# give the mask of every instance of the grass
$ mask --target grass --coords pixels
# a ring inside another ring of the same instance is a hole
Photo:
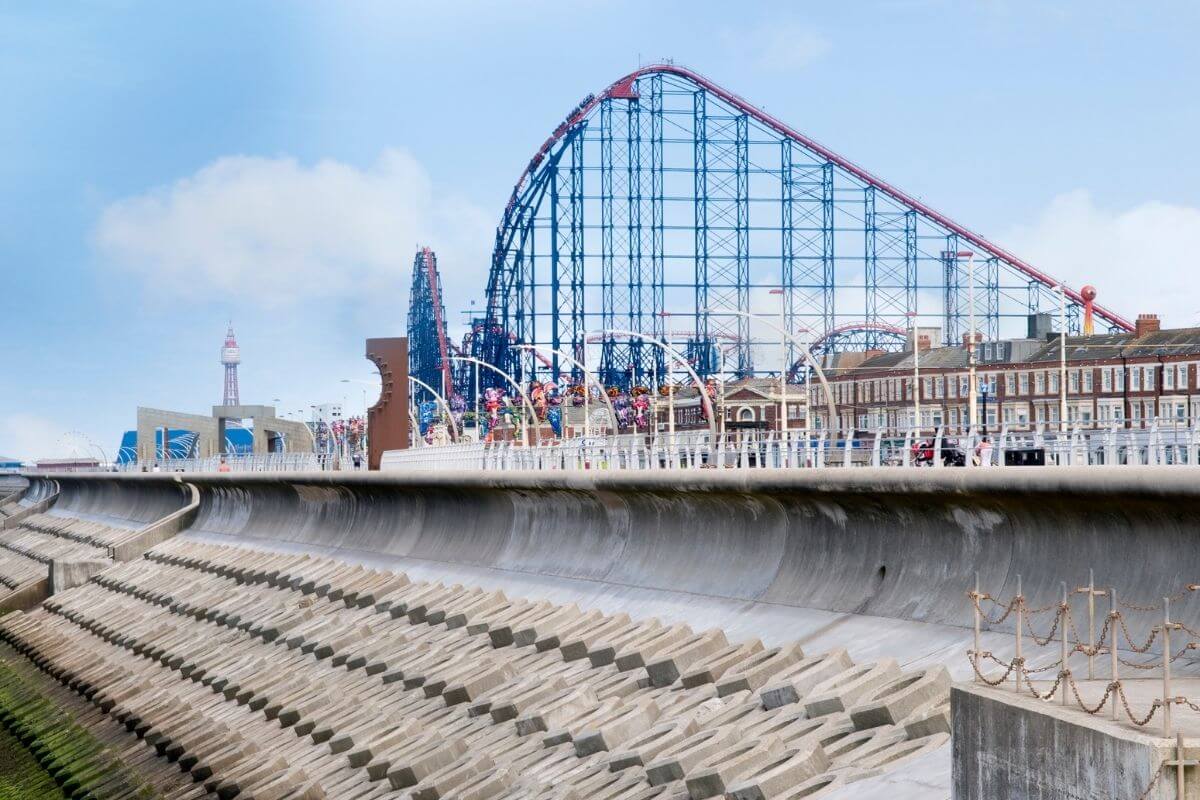
[[[64,796],[51,778],[39,765],[29,752],[2,727],[0,727],[0,800],[64,800]]]

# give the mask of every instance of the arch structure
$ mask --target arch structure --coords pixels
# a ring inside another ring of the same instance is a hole
[[[454,385],[450,355],[450,343],[446,332],[445,313],[436,256],[430,248],[424,246],[416,254],[413,267],[408,323],[409,354],[409,374],[430,386],[439,388],[444,397],[452,395]],[[415,396],[418,402],[435,399],[427,390],[417,389]]]
[[[673,344],[703,376],[718,372],[718,343],[737,340],[729,371],[743,377],[755,373],[750,321],[720,312],[721,308],[779,314],[780,299],[766,294],[782,288],[782,310],[788,330],[809,329],[817,337],[852,322],[862,323],[852,343],[871,348],[892,342],[886,327],[907,328],[909,313],[918,310],[921,325],[941,325],[946,343],[960,341],[968,320],[968,252],[973,253],[978,328],[988,338],[1024,335],[1028,313],[1058,309],[1057,280],[694,72],[670,63],[644,67],[580,102],[538,148],[515,185],[497,229],[483,315],[474,320],[473,355],[528,379],[544,371],[558,374],[561,365],[541,366],[511,343],[542,344],[576,354],[595,349],[589,362],[605,383],[626,386],[666,374],[660,350],[632,337],[609,336],[590,349],[584,339],[587,331],[622,329],[637,331]],[[1094,306],[1095,316],[1112,330],[1132,329],[1130,322],[1107,308]],[[1071,324],[1077,330],[1083,296],[1067,287]]]

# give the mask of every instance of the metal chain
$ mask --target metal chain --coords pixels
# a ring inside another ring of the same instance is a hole
[[[1021,671],[1025,674],[1026,680],[1026,684],[1031,694],[1041,700],[1048,700],[1053,698],[1064,678],[1068,674],[1065,670],[1058,673],[1055,681],[1048,692],[1044,695],[1040,693],[1033,687],[1032,682],[1029,677],[1029,673],[1021,666]]]
[[[1156,770],[1153,778],[1139,797],[1138,800],[1145,800],[1158,782],[1163,772],[1163,766],[1161,763]]]
[[[1029,626],[1029,636],[1036,642],[1038,646],[1045,646],[1052,642],[1060,624],[1063,618],[1065,606],[1060,605],[1060,610],[1054,619],[1054,623],[1049,632],[1045,637],[1040,637],[1035,633],[1031,623]]]
[[[1163,607],[1162,603],[1151,605],[1139,605],[1125,602],[1118,599],[1118,605],[1130,610],[1145,612],[1160,611]],[[1187,584],[1184,588],[1175,594],[1167,598],[1172,603],[1186,596],[1200,587],[1198,584]]]
[[[1012,672],[1015,666],[1015,661],[1008,664],[1006,670],[1000,678],[994,681],[985,676],[978,668],[977,658],[971,658],[970,660],[975,673],[978,678],[989,686],[995,687],[1000,685],[1006,681]],[[995,660],[991,654],[985,652],[977,655],[992,657]],[[996,662],[1003,664],[1004,662]]]
[[[1073,652],[1080,652],[1089,656],[1093,656],[1101,653],[1112,625],[1112,615],[1107,616],[1099,638],[1094,646],[1089,646],[1082,644],[1082,638],[1076,626],[1073,615],[1068,608],[1068,622],[1071,632],[1074,636],[1075,643]]]
[[[1121,664],[1136,669],[1147,670],[1151,670],[1162,667],[1162,663],[1161,658],[1151,662],[1144,662],[1140,663],[1128,661],[1118,656],[1118,660]],[[1173,662],[1181,658],[1190,650],[1196,649],[1192,646],[1193,642],[1183,647],[1180,651],[1171,657],[1169,661]]]
[[[991,625],[999,625],[1014,611],[1018,604],[1018,598],[1014,597],[1007,606],[1003,606],[987,595],[968,591],[968,595],[972,600],[976,609],[985,621]],[[1004,612],[998,619],[992,619],[980,605],[979,600],[984,598],[996,605],[1005,608]]]
[[[1159,634],[1160,630],[1158,626],[1152,628],[1151,633],[1145,644],[1140,647],[1135,645],[1126,625],[1123,615],[1118,617],[1121,629],[1126,639],[1128,648],[1135,652],[1142,653],[1148,652],[1152,644]]]
[[[1126,714],[1132,724],[1138,727],[1143,727],[1148,724],[1163,704],[1162,699],[1155,699],[1151,705],[1150,710],[1144,718],[1136,718],[1130,706],[1122,685],[1118,685],[1117,690]]]
[[[1118,682],[1110,682],[1106,687],[1105,693],[1100,700],[1099,704],[1093,707],[1087,706],[1081,696],[1077,685],[1073,677],[1068,673],[1068,683],[1077,702],[1081,709],[1087,713],[1093,715],[1098,714],[1106,705],[1110,696],[1115,692],[1118,686]]]

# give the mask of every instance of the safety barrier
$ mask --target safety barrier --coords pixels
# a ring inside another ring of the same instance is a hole
[[[519,442],[476,442],[421,447],[385,452],[382,465],[385,470],[574,470],[578,469],[645,470],[712,468],[755,469],[759,468],[888,467],[1004,466],[1008,452],[1039,451],[1046,465],[1200,465],[1200,425],[1166,427],[1155,421],[1145,428],[1084,429],[1077,425],[1069,431],[1048,431],[1040,425],[1029,431],[1012,431],[1004,425],[996,435],[986,435],[975,428],[962,436],[952,436],[942,427],[929,437],[913,429],[896,436],[893,431],[826,431],[806,432],[729,431],[714,435],[704,430],[651,435],[627,434],[535,442],[527,446]]]
[[[1200,646],[1200,631],[1171,617],[1171,604],[1200,589],[1200,584],[1191,583],[1155,604],[1136,604],[1119,601],[1115,587],[1097,588],[1090,573],[1088,584],[1069,590],[1063,581],[1059,602],[1040,607],[1029,607],[1022,592],[1021,576],[1017,574],[1017,593],[1003,602],[980,590],[978,576],[974,589],[967,593],[974,610],[974,645],[968,654],[976,682],[996,688],[1011,686],[1015,694],[1025,692],[1043,701],[1052,701],[1057,695],[1062,706],[1074,705],[1089,715],[1100,715],[1108,705],[1113,722],[1120,720],[1121,712],[1134,727],[1148,729],[1155,716],[1161,713],[1161,737],[1175,740],[1176,758],[1162,763],[1140,797],[1146,798],[1162,776],[1163,767],[1175,766],[1178,798],[1185,798],[1185,767],[1200,763],[1184,757],[1182,733],[1172,728],[1171,709],[1181,705],[1200,714],[1200,700],[1172,693],[1172,664]],[[1078,654],[1086,655],[1088,680],[1095,680],[1097,656],[1108,655],[1109,679],[1102,697],[1091,706],[1082,696],[1069,660]],[[1144,680],[1161,680],[1161,691],[1145,713],[1134,712],[1125,691],[1127,680],[1121,677],[1122,666],[1141,674],[1160,673]],[[1014,657],[1006,661],[981,648],[982,625],[999,626],[1013,617]],[[1162,611],[1162,620],[1146,636],[1130,634],[1123,611],[1150,613]],[[1058,660],[1040,667],[1030,669],[1024,647],[1031,640],[1035,647],[1059,646]],[[1070,600],[1078,594],[1086,597],[1088,638],[1085,644],[1076,622]],[[1161,657],[1144,661],[1132,661],[1119,655],[1122,649],[1150,655],[1157,639]],[[1038,691],[1033,682],[1037,676],[1055,669],[1054,682],[1046,692]],[[1096,599],[1107,598],[1109,609],[1097,634]],[[1172,644],[1173,631],[1189,637],[1181,646]],[[1034,629],[1035,619],[1049,627],[1042,636]],[[997,609],[995,618],[982,606],[985,602]],[[989,676],[984,670],[1002,668],[1002,674]]]
[[[343,457],[339,454],[315,453],[272,453],[257,455],[231,455],[189,459],[180,458],[166,459],[150,462],[132,462],[121,465],[116,469],[121,472],[254,472],[339,471],[355,469],[353,459]],[[360,462],[365,470],[365,458]]]

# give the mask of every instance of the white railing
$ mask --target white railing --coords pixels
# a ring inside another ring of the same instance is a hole
[[[336,454],[272,453],[259,455],[231,455],[189,459],[168,459],[147,463],[130,463],[121,465],[118,470],[125,472],[255,472],[355,470],[353,459]],[[366,456],[361,458],[361,469],[366,469]]]
[[[703,430],[651,435],[621,435],[549,441],[527,447],[513,442],[464,443],[384,452],[383,470],[660,470],[714,468],[741,469],[836,467],[1004,467],[1010,453],[1033,457],[1033,462],[1062,466],[1200,464],[1200,425],[1182,426],[1151,421],[1146,428],[1102,428],[1049,430],[1042,424],[1032,430],[1010,431],[1007,426],[984,436],[978,429],[956,437],[940,429],[931,437],[914,431],[818,431],[807,437],[804,432],[729,431],[715,436]]]

